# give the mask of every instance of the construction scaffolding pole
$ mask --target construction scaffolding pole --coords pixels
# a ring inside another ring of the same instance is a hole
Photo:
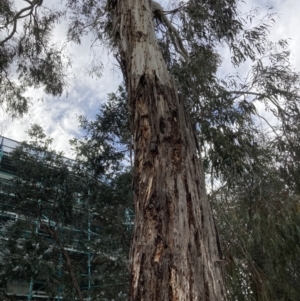
[[[33,290],[33,284],[34,282],[33,277],[30,278],[29,291],[27,299],[29,301],[31,301],[33,293],[32,294]],[[36,226],[35,228],[35,232],[38,236],[39,226],[39,222],[37,221],[35,222]]]
[[[90,204],[90,191],[88,191],[88,300],[90,301],[90,297],[91,281],[91,254],[90,250],[91,232],[91,221]]]

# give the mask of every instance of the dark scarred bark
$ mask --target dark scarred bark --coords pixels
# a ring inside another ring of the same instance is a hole
[[[176,87],[168,71],[156,41],[152,20],[151,3],[147,0],[123,0],[118,2],[116,13],[120,21],[120,52],[128,89],[133,131],[135,156],[134,171],[135,206],[135,222],[133,240],[130,255],[131,268],[130,301],[191,301],[198,300],[209,301],[226,300],[221,256],[216,229],[206,192],[203,168],[191,124],[185,113],[183,103],[179,100]]]

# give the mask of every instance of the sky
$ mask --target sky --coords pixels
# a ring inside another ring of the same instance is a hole
[[[69,146],[68,141],[75,136],[80,138],[84,133],[79,129],[78,116],[84,115],[91,119],[98,113],[99,105],[106,101],[108,93],[115,92],[122,81],[122,76],[112,56],[104,49],[100,51],[100,60],[104,66],[101,78],[92,78],[88,76],[87,69],[91,61],[90,39],[86,38],[80,46],[75,45],[69,46],[68,50],[72,55],[73,61],[69,76],[68,86],[65,92],[61,97],[54,98],[44,94],[43,89],[35,90],[29,90],[27,94],[35,98],[43,98],[43,101],[35,102],[31,107],[28,114],[20,119],[13,119],[0,109],[0,135],[19,141],[27,140],[28,136],[26,132],[30,127],[30,125],[35,123],[41,125],[44,129],[46,134],[54,139],[52,147],[59,151],[63,151],[66,156],[70,157],[74,156]],[[292,54],[292,63],[296,70],[300,70],[300,57],[299,53],[300,45],[300,20],[299,16],[300,8],[300,0],[245,0],[246,3],[240,7],[240,11],[246,11],[257,6],[261,8],[262,13],[269,7],[273,7],[274,12],[278,13],[275,24],[270,32],[270,36],[273,41],[290,38],[289,43]],[[228,52],[224,51],[224,58],[220,73],[227,72],[231,67]],[[56,29],[54,35],[54,39],[58,41],[63,41],[65,29],[61,26]],[[171,2],[168,0],[159,1],[164,8]],[[16,0],[17,4],[21,5],[22,0]],[[264,116],[271,118],[270,116],[263,112]]]

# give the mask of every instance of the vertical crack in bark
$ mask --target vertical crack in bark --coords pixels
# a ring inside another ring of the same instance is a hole
[[[189,301],[193,301],[194,299],[194,293],[193,295],[194,289],[194,272],[190,272],[189,275],[189,289],[190,287],[189,296]],[[188,253],[187,258],[188,256],[188,262],[190,271],[194,271],[192,270],[196,268],[197,267],[193,266],[193,262],[192,258],[194,257],[193,254],[192,245],[193,244],[189,243],[188,248]]]
[[[193,206],[191,193],[189,189],[188,183],[186,178],[185,176],[184,183],[185,184],[186,200],[187,206],[188,220],[190,228],[195,229],[195,220]]]

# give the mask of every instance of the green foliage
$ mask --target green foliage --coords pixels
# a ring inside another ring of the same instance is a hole
[[[280,166],[281,159],[285,156],[285,152],[277,152],[274,146],[274,141],[261,140],[257,147],[261,151],[260,159],[253,164],[253,169],[242,174],[234,176],[231,186],[226,185],[212,194],[211,198],[214,205],[224,252],[224,265],[227,271],[228,288],[230,293],[230,300],[299,300],[300,292],[299,256],[300,252],[300,197],[288,183],[289,179],[285,177]]]
[[[132,147],[131,142],[131,136],[129,126],[129,113],[127,107],[127,95],[123,86],[119,86],[118,91],[115,93],[108,94],[108,102],[100,107],[100,114],[96,114],[96,119],[92,121],[87,120],[84,116],[80,116],[79,119],[80,125],[86,133],[84,139],[77,139],[75,138],[70,142],[76,152],[78,159],[86,161],[88,166],[92,169],[94,176],[105,173],[107,177],[109,172],[113,173],[122,168],[122,160],[132,160],[132,156],[131,151]]]
[[[268,40],[269,28],[273,25],[276,16],[270,9],[265,16],[261,17],[259,9],[255,8],[241,17],[237,8],[239,1],[225,0],[216,1],[191,1],[173,10],[170,17],[174,24],[180,24],[178,31],[185,47],[189,54],[189,63],[183,62],[176,51],[168,32],[164,31],[161,25],[157,25],[156,29],[159,33],[159,43],[170,71],[176,80],[180,96],[184,102],[194,124],[200,144],[204,153],[204,165],[206,171],[221,177],[229,182],[232,177],[232,173],[241,173],[252,168],[252,162],[258,160],[259,152],[257,152],[255,137],[260,131],[256,126],[258,120],[262,118],[256,108],[259,103],[263,103],[266,109],[277,117],[279,122],[284,123],[288,118],[299,110],[299,73],[294,70],[290,63],[290,53],[286,39],[275,42]],[[238,73],[221,75],[217,73],[222,62],[222,53],[227,47],[231,53],[232,68],[236,68],[245,62],[249,67],[246,76]],[[287,105],[294,113],[288,112]]]
[[[224,98],[216,106],[208,100],[205,108],[210,117],[199,130],[200,136],[203,143],[209,143],[214,146],[205,154],[206,175],[219,184],[215,184],[210,192],[210,196],[214,210],[224,253],[224,266],[226,270],[227,286],[230,300],[299,300],[299,292],[300,218],[299,175],[298,161],[299,147],[299,137],[298,123],[294,122],[298,118],[297,103],[290,101],[288,104],[289,110],[285,109],[281,114],[290,114],[290,119],[277,128],[270,128],[276,132],[276,136],[262,133],[261,129],[255,127],[255,121],[253,115],[256,111],[252,104],[245,101],[236,109],[228,96],[227,102]],[[125,97],[113,97],[103,109],[106,114],[97,116],[97,121],[87,123],[91,131],[87,140],[90,146],[97,138],[91,134],[100,128],[103,135],[110,127],[120,137],[128,125],[126,109]],[[131,175],[127,173],[125,185],[130,185]],[[237,133],[236,128],[237,123],[243,131]],[[112,137],[112,141],[120,142],[119,138]],[[122,200],[123,190],[117,198]],[[209,156],[217,161],[208,161]],[[132,195],[127,195],[125,199],[129,200]],[[105,193],[109,199],[114,197]],[[109,116],[108,120],[100,117]]]
[[[11,154],[11,161],[15,176],[8,182],[1,181],[1,213],[7,220],[1,223],[1,240],[2,250],[0,256],[0,280],[5,287],[7,281],[20,280],[29,282],[33,280],[35,289],[45,291],[51,298],[60,293],[64,300],[73,300],[78,297],[74,282],[70,276],[75,277],[84,298],[90,295],[91,300],[96,300],[100,296],[106,300],[124,300],[127,291],[128,275],[126,263],[129,249],[131,223],[125,213],[132,207],[131,182],[132,174],[128,171],[115,171],[114,176],[111,171],[108,178],[102,173],[102,181],[92,176],[86,162],[77,162],[67,159],[51,149],[52,138],[47,138],[40,126],[34,125],[28,133],[32,139],[31,144],[23,143]],[[91,267],[90,290],[88,290],[88,263],[89,259]],[[8,218],[13,213],[16,217]]]
[[[295,72],[290,63],[290,53],[286,40],[274,42],[268,39],[268,32],[276,17],[271,10],[262,18],[257,8],[240,17],[237,6],[242,1],[230,0],[191,0],[186,2],[172,1],[178,6],[167,15],[178,31],[178,38],[156,17],[154,22],[159,44],[170,72],[176,81],[180,98],[184,103],[194,125],[197,138],[201,146],[206,174],[214,184],[210,193],[218,223],[225,256],[224,263],[227,272],[228,288],[230,300],[299,300],[300,267],[299,256],[300,215],[299,208],[300,177],[299,116],[299,73]],[[23,203],[33,209],[35,220],[41,210],[38,200],[43,203],[43,212],[50,212],[55,204],[61,213],[54,217],[58,223],[71,224],[80,219],[74,214],[74,202],[73,193],[80,192],[82,200],[89,200],[96,220],[106,225],[98,246],[101,251],[95,261],[100,261],[96,283],[104,287],[107,278],[116,284],[124,269],[124,257],[122,252],[128,247],[129,232],[123,231],[122,214],[125,208],[131,208],[131,171],[126,169],[122,161],[128,160],[132,163],[132,149],[125,89],[120,88],[118,92],[109,96],[109,102],[100,108],[100,112],[92,122],[81,116],[80,122],[87,135],[82,139],[73,139],[72,144],[81,164],[69,166],[59,155],[47,153],[50,143],[37,126],[33,131],[36,139],[33,150],[24,144],[25,152],[16,153],[17,171],[21,173],[15,187],[17,192],[13,200],[27,200]],[[23,23],[23,31],[17,34],[12,28],[20,16],[10,1],[0,0],[0,23],[5,25],[0,30],[0,92],[10,114],[22,114],[28,110],[28,99],[23,96],[26,88],[44,86],[47,93],[60,96],[65,82],[65,72],[61,50],[50,42],[51,32],[55,23],[65,14],[68,19],[68,40],[78,43],[87,35],[118,52],[118,19],[115,9],[117,1],[68,0],[64,12],[46,10],[42,7],[35,6]],[[232,67],[238,69],[244,62],[250,67],[247,75],[236,73],[222,75],[218,73],[223,59],[221,50],[225,47],[230,50]],[[278,127],[272,127],[257,109],[260,104],[278,120]],[[111,249],[110,240],[116,240],[116,245],[127,245],[110,261],[106,256]],[[183,60],[177,52],[179,38],[188,55],[188,60]],[[258,121],[267,123],[273,135],[264,134],[257,125]],[[45,254],[34,243],[28,246],[33,255]],[[11,80],[15,70],[19,76],[19,83]],[[28,275],[22,270],[22,277],[31,277],[34,273],[33,269]],[[12,274],[18,260],[10,264]],[[31,222],[31,237],[39,238],[34,235],[34,228]],[[6,29],[13,34],[9,37],[4,35]],[[49,274],[56,270],[49,264]],[[15,246],[22,245],[26,241],[20,241]],[[80,239],[87,236],[82,232]],[[27,175],[33,175],[25,181]],[[48,155],[40,157],[43,152]]]
[[[0,93],[2,97],[0,101],[0,105],[4,107],[7,112],[14,117],[22,115],[27,112],[31,99],[24,94],[29,87],[44,87],[45,92],[54,96],[58,96],[62,94],[63,88],[67,82],[67,78],[66,69],[70,62],[63,52],[64,47],[51,42],[52,33],[56,23],[62,18],[64,13],[56,9],[48,9],[39,5],[39,1],[26,1],[27,5],[18,11],[14,6],[14,1],[0,0],[0,21],[1,25],[0,30]],[[15,79],[17,74],[18,81]]]

